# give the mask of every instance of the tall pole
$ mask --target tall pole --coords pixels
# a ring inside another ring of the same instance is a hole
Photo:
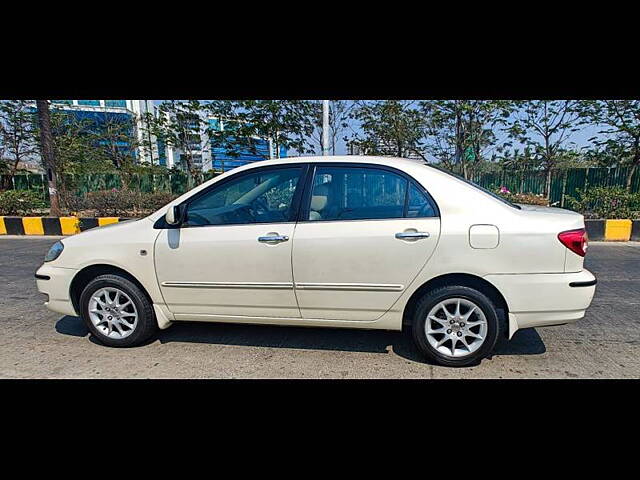
[[[323,113],[322,136],[322,150],[323,156],[329,155],[329,100],[322,100]]]

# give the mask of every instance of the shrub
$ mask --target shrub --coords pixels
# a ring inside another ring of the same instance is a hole
[[[577,189],[577,198],[567,196],[567,206],[583,214],[586,218],[625,219],[635,219],[640,218],[640,193],[631,193],[622,187],[592,187],[585,190]]]
[[[151,213],[159,209],[167,204],[179,196],[166,192],[155,192],[151,193],[141,193],[140,198],[139,209],[145,212]]]
[[[178,196],[165,192],[159,192],[147,193],[128,190],[121,190],[114,189],[110,190],[98,191],[87,193],[84,197],[69,203],[73,203],[76,211],[93,211],[96,216],[125,216],[140,217],[151,213],[157,210],[171,201]]]
[[[0,215],[6,215],[25,216],[32,215],[35,211],[46,208],[46,204],[37,192],[25,190],[7,190],[0,193]]]
[[[506,187],[503,186],[496,192],[510,202],[515,203],[533,205],[548,206],[548,201],[541,193],[540,195],[529,193],[525,194],[515,193],[510,192]]]
[[[127,212],[135,209],[136,201],[136,192],[128,190],[121,190],[113,189],[111,190],[89,192],[85,195],[84,202],[84,209],[89,210],[94,210],[97,216],[121,216]]]

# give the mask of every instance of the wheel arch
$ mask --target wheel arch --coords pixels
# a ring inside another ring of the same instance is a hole
[[[402,321],[402,328],[409,327],[412,323],[413,317],[418,300],[429,291],[441,287],[451,285],[459,285],[473,288],[487,295],[494,303],[501,317],[502,323],[507,321],[509,309],[505,298],[495,285],[484,279],[476,275],[465,273],[451,273],[438,276],[431,279],[426,282],[417,289],[413,293],[407,302],[404,309]]]
[[[109,264],[95,264],[87,266],[80,270],[73,278],[70,285],[69,293],[74,309],[79,316],[80,314],[80,308],[79,303],[82,292],[85,285],[94,278],[100,275],[107,274],[117,274],[126,278],[138,286],[148,299],[153,306],[153,301],[147,290],[137,278],[129,272],[120,267]]]

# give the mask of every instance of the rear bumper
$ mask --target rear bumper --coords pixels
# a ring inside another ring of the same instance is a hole
[[[56,267],[44,264],[36,272],[36,283],[39,292],[48,296],[48,301],[44,303],[48,309],[61,314],[77,316],[70,297],[70,284],[77,271],[76,269]]]
[[[595,293],[596,280],[592,273],[587,270],[575,273],[543,274],[502,275],[489,275],[484,278],[495,285],[505,298],[509,309],[509,339],[519,329],[525,328],[557,325],[571,323],[584,317],[586,310],[590,305]]]

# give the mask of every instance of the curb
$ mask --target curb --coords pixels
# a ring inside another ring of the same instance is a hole
[[[605,231],[605,241],[623,241],[625,242],[630,240],[632,227],[632,221],[628,219],[618,219],[614,220],[606,220]]]
[[[605,220],[599,220],[585,219],[584,222],[587,233],[589,240],[596,241],[605,241]]]
[[[640,220],[633,220],[632,223],[631,233],[631,237],[630,240],[633,241],[640,241]]]
[[[128,218],[116,217],[22,217],[0,216],[0,235],[72,235],[97,227],[128,220]]]

